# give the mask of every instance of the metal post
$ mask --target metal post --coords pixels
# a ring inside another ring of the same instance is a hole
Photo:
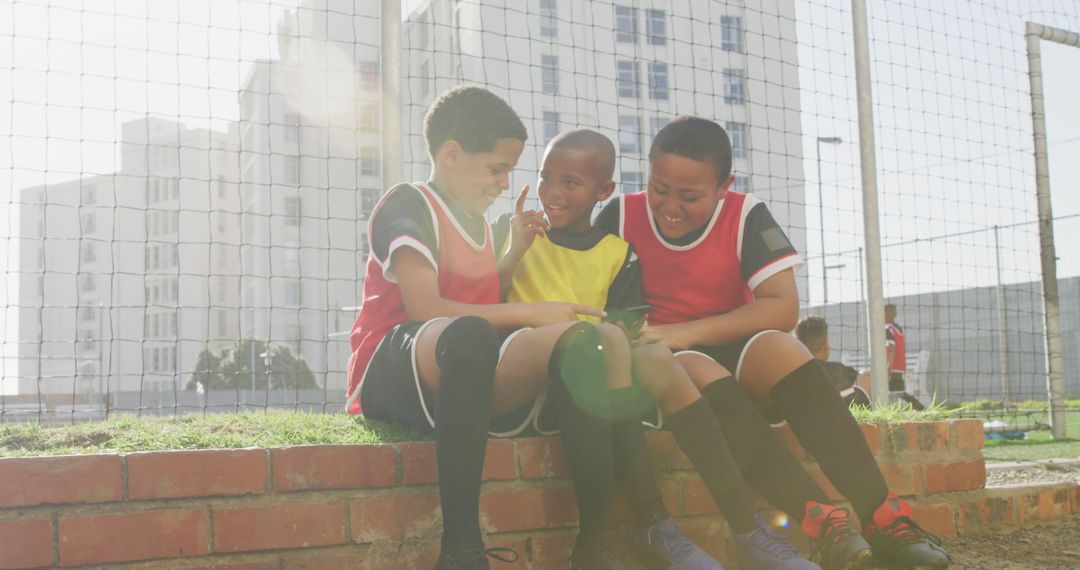
[[[1040,38],[1080,48],[1080,34],[1065,31],[1027,22],[1025,35],[1027,47],[1032,112],[1036,178],[1036,192],[1038,208],[1044,313],[1046,365],[1050,412],[1049,416],[1052,434],[1055,439],[1066,438],[1064,365],[1060,329],[1060,315],[1056,260],[1049,178],[1049,171],[1041,61]]]
[[[1002,279],[999,231],[999,226],[995,225],[994,230],[995,261],[997,282],[996,287],[996,301],[998,328],[998,347],[1003,395],[1003,403],[1006,410],[1011,402],[1011,397],[1008,332],[1007,321],[1006,296]]]
[[[381,106],[382,112],[383,184],[384,188],[404,180],[404,165],[402,145],[401,94],[402,67],[401,62],[401,0],[381,0]]]
[[[867,283],[869,340],[871,359],[872,398],[880,405],[887,404],[888,396],[883,289],[883,283],[877,188],[876,181],[876,163],[867,14],[865,0],[852,0],[852,10],[859,132],[860,159],[863,203],[864,241],[867,257]]]
[[[823,293],[823,306],[828,304],[827,270],[826,263],[826,251],[824,233],[824,224],[823,219],[824,205],[822,188],[821,163],[821,143],[834,144],[839,144],[843,140],[838,137],[816,137],[816,151],[819,216],[819,228],[821,255]]]

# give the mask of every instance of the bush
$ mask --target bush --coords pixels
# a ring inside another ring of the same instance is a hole
[[[293,354],[287,346],[279,345],[268,348],[266,342],[255,340],[241,340],[235,346],[223,348],[219,356],[209,349],[204,349],[199,355],[186,389],[203,391],[249,389],[264,390],[268,387],[273,390],[319,388],[313,373],[304,359]]]

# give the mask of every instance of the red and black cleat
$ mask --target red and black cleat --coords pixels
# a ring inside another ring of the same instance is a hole
[[[814,540],[815,546],[812,559],[820,565],[823,570],[852,570],[864,567],[871,559],[871,546],[864,540],[851,520],[851,515],[847,509],[814,501],[807,501],[802,527],[805,533]]]
[[[886,500],[874,513],[872,523],[865,526],[863,533],[871,546],[875,563],[886,567],[919,570],[947,568],[950,564],[951,560],[948,554],[940,545],[940,539],[926,532],[911,519],[912,511],[911,505],[901,500],[891,492]]]

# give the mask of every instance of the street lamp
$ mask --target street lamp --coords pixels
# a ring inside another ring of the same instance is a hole
[[[845,268],[846,264],[840,263],[842,264],[828,265],[823,266],[823,287],[824,301],[823,305],[828,304],[827,275],[828,271],[838,269]]]
[[[819,215],[819,226],[821,250],[822,278],[824,304],[828,303],[826,275],[828,267],[826,268],[823,214],[824,208],[822,189],[821,164],[821,143],[838,144],[844,141],[839,137],[816,137],[816,144],[817,173],[818,183]]]

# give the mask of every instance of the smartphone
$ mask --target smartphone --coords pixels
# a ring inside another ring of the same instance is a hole
[[[635,332],[643,326],[647,315],[652,309],[652,305],[641,305],[619,309],[608,310],[608,321],[615,323],[621,323],[625,330],[629,332]]]

